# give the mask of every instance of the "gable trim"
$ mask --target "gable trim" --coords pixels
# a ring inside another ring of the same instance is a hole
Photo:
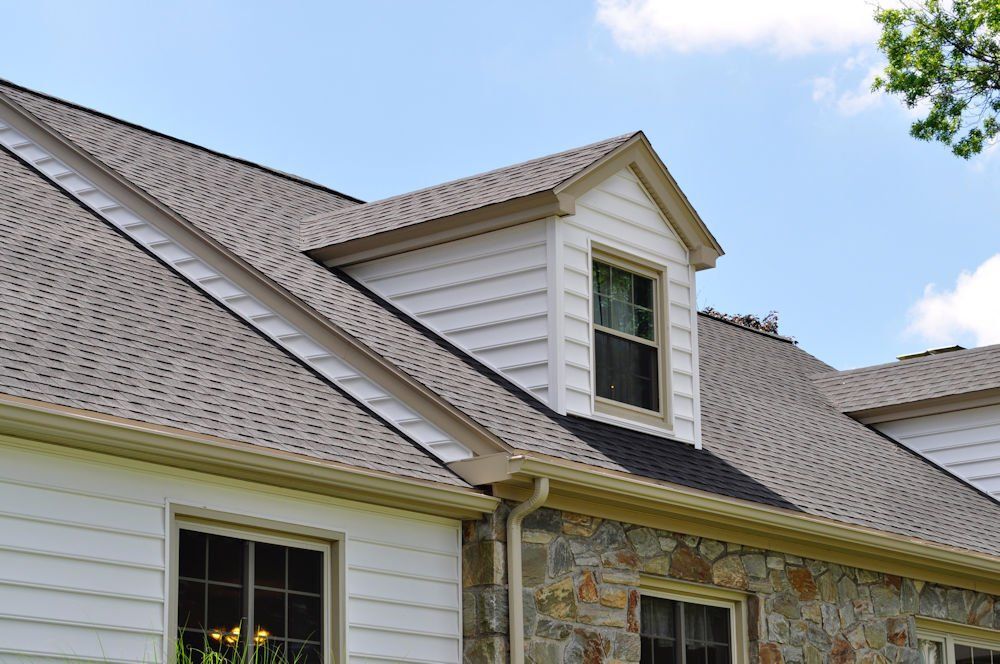
[[[202,231],[91,156],[0,91],[0,142],[34,169],[187,278],[190,282],[304,363],[388,421],[402,433],[441,458],[453,459],[474,454],[487,454],[506,449],[499,439],[306,305],[227,250]]]

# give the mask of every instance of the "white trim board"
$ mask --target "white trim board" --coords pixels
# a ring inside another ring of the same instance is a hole
[[[105,192],[30,139],[0,120],[0,143],[22,159],[62,190],[80,202],[177,271],[191,283],[290,353],[389,422],[398,430],[445,463],[474,456],[470,450],[409,408],[405,404],[265,305],[154,225]]]

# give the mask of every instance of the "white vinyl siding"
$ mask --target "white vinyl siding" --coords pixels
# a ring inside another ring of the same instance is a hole
[[[539,221],[369,262],[346,268],[351,275],[379,294],[537,397],[546,401],[548,389],[547,257],[545,221]]]
[[[592,242],[614,250],[615,254],[666,267],[665,285],[669,300],[666,316],[669,413],[673,424],[672,437],[697,444],[699,438],[694,269],[689,266],[686,248],[631,170],[622,170],[577,199],[575,215],[541,220],[347,267],[349,273],[381,296],[499,372],[558,412],[594,416],[592,374],[590,280]]]
[[[346,557],[347,615],[347,647],[351,662],[461,662],[460,561],[460,523],[210,476],[10,439],[0,439],[0,638],[0,661],[83,661],[162,662],[166,613],[167,516],[170,503],[199,506],[217,511],[344,533],[343,553]]]
[[[875,428],[1000,500],[1000,405],[982,407],[874,424]]]
[[[671,228],[634,174],[626,168],[577,199],[575,214],[564,218],[563,241],[564,285],[566,408],[569,413],[592,416],[591,289],[591,243],[613,249],[616,253],[666,267],[666,286],[670,305],[666,315],[669,374],[670,404],[674,425],[674,437],[691,442],[697,442],[696,426],[698,407],[696,372],[694,270],[689,266],[687,249]]]

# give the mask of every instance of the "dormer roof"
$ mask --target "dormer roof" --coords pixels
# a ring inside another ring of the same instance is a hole
[[[364,204],[339,208],[303,220],[300,229],[301,249],[317,259],[337,264],[377,258],[397,251],[414,249],[551,216],[573,214],[577,196],[601,179],[622,168],[630,167],[634,169],[666,216],[678,230],[698,268],[712,267],[723,250],[653,150],[644,134],[638,131],[569,150],[404,194]]]

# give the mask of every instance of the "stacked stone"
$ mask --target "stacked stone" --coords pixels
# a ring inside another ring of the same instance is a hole
[[[1000,630],[1000,598],[786,554],[543,508],[524,520],[523,556],[526,656],[531,663],[600,664],[640,661],[640,572],[748,592],[750,664],[920,664],[914,617],[924,616]],[[466,663],[498,663],[506,661],[505,521],[507,509],[483,521],[465,524],[465,591],[464,596]]]

